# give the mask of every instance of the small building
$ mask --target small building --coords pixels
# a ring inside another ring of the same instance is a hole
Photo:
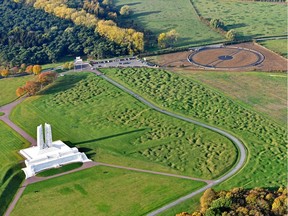
[[[20,154],[26,158],[25,163],[27,167],[22,169],[26,175],[26,179],[31,177],[44,170],[55,168],[59,167],[63,165],[77,162],[81,162],[85,163],[90,161],[84,153],[79,152],[76,147],[71,148],[61,141],[60,140],[52,142],[52,134],[51,125],[45,123],[45,140],[44,142],[43,129],[42,125],[37,126],[37,146],[35,146],[21,150],[20,149]]]

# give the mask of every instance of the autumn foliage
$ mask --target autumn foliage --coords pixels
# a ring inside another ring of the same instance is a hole
[[[17,88],[16,93],[16,94],[18,97],[23,95],[26,93],[30,96],[34,95],[39,91],[46,85],[50,84],[50,83],[54,82],[57,77],[57,74],[54,72],[48,71],[50,72],[44,72],[38,75],[35,80],[26,82],[26,84],[22,87]]]
[[[224,215],[228,216],[232,215],[243,216],[249,215],[254,216],[270,215],[271,216],[280,216],[287,215],[287,200],[287,188],[281,187],[277,190],[273,191],[266,189],[260,188],[256,188],[249,190],[241,188],[234,188],[228,191],[221,190],[223,191],[216,192],[212,189],[207,189],[202,196],[200,200],[201,210],[195,212],[191,214],[184,212],[178,214],[175,216],[207,216]]]
[[[131,54],[138,52],[144,51],[144,36],[142,32],[138,32],[133,29],[129,28],[122,28],[118,27],[114,21],[110,20],[98,19],[103,17],[105,11],[102,6],[101,8],[98,1],[84,1],[83,8],[79,9],[71,8],[67,5],[65,0],[52,0],[48,1],[44,0],[32,0],[34,2],[33,6],[38,9],[42,9],[48,13],[52,13],[58,17],[71,20],[77,25],[83,25],[95,29],[101,36],[105,37],[119,45],[126,46]],[[120,13],[126,14],[130,14],[131,10],[125,6]],[[110,5],[112,4],[110,0],[105,0],[101,2],[104,5]],[[114,20],[118,15],[114,12],[110,12],[110,16]],[[26,3],[31,3],[30,0],[26,0]]]

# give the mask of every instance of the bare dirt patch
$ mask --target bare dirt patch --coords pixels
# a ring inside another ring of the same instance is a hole
[[[218,70],[245,71],[250,71],[254,70],[261,71],[287,71],[287,60],[275,53],[257,44],[251,43],[243,43],[241,44],[227,46],[224,48],[212,49],[208,49],[201,52],[195,50],[188,52],[181,52],[169,54],[162,55],[157,57],[154,61],[159,65],[164,67],[168,67],[173,70],[179,70],[179,68],[186,70],[197,70],[201,69],[208,70]],[[195,64],[190,63],[187,59],[189,55],[193,55],[193,59]],[[259,59],[259,55],[256,53],[260,53],[264,58],[264,60]],[[234,48],[238,46],[238,49]],[[229,59],[229,56],[233,58]],[[228,59],[224,58],[228,57]]]

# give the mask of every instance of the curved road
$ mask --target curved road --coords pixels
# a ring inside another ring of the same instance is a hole
[[[226,137],[232,141],[237,147],[239,151],[239,158],[237,164],[227,173],[223,176],[202,188],[195,191],[185,196],[180,198],[177,200],[154,211],[149,213],[148,216],[153,216],[158,214],[196,195],[224,181],[239,171],[244,164],[247,156],[246,153],[246,149],[243,143],[239,139],[227,132],[218,128],[214,127],[198,121],[167,111],[160,108],[149,102],[139,95],[127,88],[110,78],[106,76],[98,71],[92,71],[110,83],[116,86],[122,90],[128,93],[137,99],[151,108],[159,112],[173,117],[179,119],[195,124],[213,131],[218,133]]]

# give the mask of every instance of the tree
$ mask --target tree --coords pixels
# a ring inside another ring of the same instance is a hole
[[[201,208],[201,212],[205,212],[209,207],[212,201],[216,198],[216,194],[214,190],[211,188],[210,188],[206,190],[202,196],[200,200]]]
[[[230,41],[232,41],[236,40],[236,31],[233,29],[229,30],[226,34],[226,39]]]
[[[33,95],[34,95],[40,90],[41,86],[39,82],[33,81],[30,81],[26,82],[26,83],[24,87],[27,92],[30,96]]]
[[[22,63],[19,70],[20,73],[24,72],[26,68],[26,64],[24,63]]]
[[[224,22],[219,19],[214,19],[216,18],[210,20],[210,26],[216,29],[219,28],[223,29],[224,27]]]
[[[30,65],[26,67],[25,72],[30,73],[30,74],[33,73],[33,65]]]
[[[158,46],[161,48],[166,48],[166,37],[167,39],[166,33],[161,33],[158,37]]]
[[[35,75],[37,75],[41,73],[42,67],[39,65],[34,65],[32,70]]]
[[[161,33],[158,37],[158,46],[161,48],[165,48],[173,45],[178,39],[179,35],[176,31],[177,30],[173,29],[166,33]]]
[[[9,75],[9,70],[7,69],[2,69],[1,72],[1,76],[6,77]]]
[[[123,6],[122,6],[119,13],[120,13],[120,15],[124,16],[128,16],[132,14],[132,9],[129,7],[131,6],[125,5]]]
[[[23,87],[19,87],[16,89],[16,93],[17,97],[19,97],[25,94],[26,92],[25,88]]]
[[[46,85],[53,82],[56,79],[57,75],[55,72],[47,71],[49,72],[44,72],[38,75],[38,80],[41,84],[41,86],[44,85]]]

